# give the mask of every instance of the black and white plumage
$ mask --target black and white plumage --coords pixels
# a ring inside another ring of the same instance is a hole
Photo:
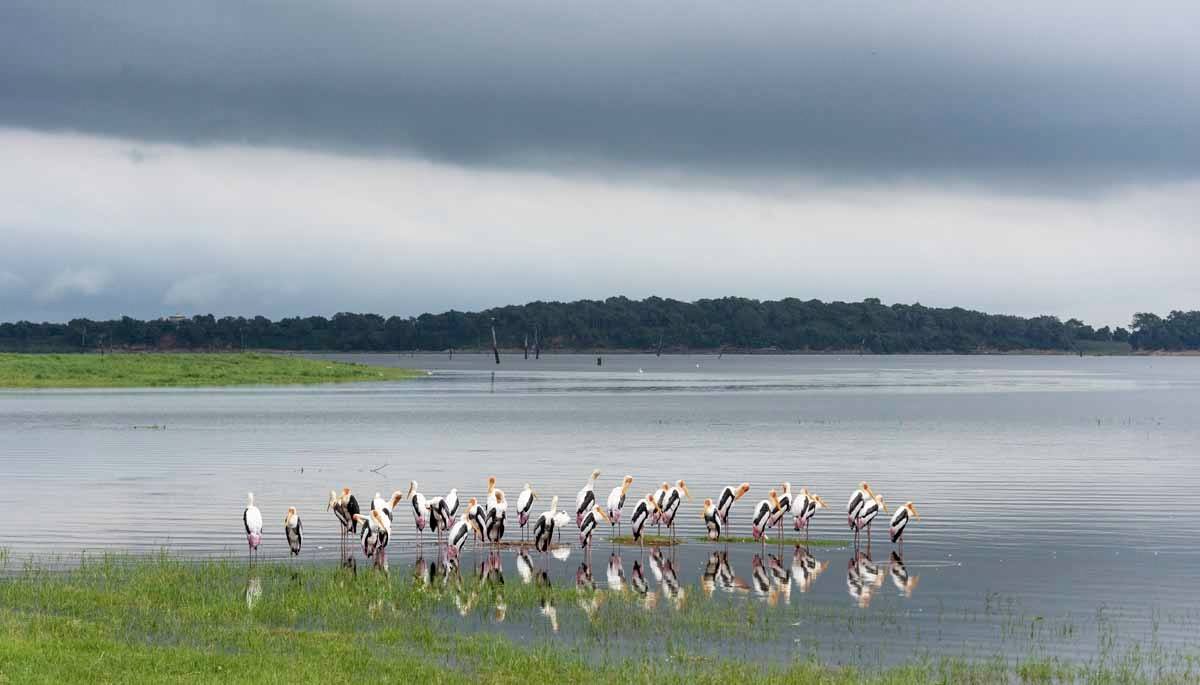
[[[428,505],[424,496],[417,489],[419,484],[415,481],[411,481],[405,497],[411,501],[414,519],[414,524],[419,535],[423,533],[427,521]]]
[[[263,522],[260,510],[255,506],[253,493],[248,493],[247,498],[247,504],[243,514],[243,521],[248,543],[248,551],[252,559],[256,557],[258,548],[261,542],[261,538]]]
[[[768,499],[761,500],[756,506],[753,514],[752,523],[752,536],[754,540],[759,541],[765,540],[765,534],[771,513],[777,508],[777,491],[773,489],[768,493]]]
[[[466,541],[473,531],[481,534],[480,531],[475,530],[475,523],[471,520],[465,511],[462,516],[457,520],[449,530],[447,538],[447,554],[450,560],[455,560],[460,556],[462,548]]]
[[[613,489],[608,496],[606,501],[607,513],[609,520],[611,526],[619,526],[623,507],[627,497],[627,493],[632,484],[633,480],[632,476],[626,475],[623,480],[621,485]]]
[[[581,526],[584,515],[595,505],[596,500],[594,490],[595,483],[600,475],[600,470],[593,470],[589,479],[583,488],[578,492],[576,500],[576,522],[577,526]]]
[[[292,556],[298,556],[301,550],[302,544],[302,525],[301,520],[295,507],[289,507],[285,516],[285,533],[289,548]]]
[[[675,533],[674,522],[680,506],[684,497],[690,500],[690,495],[684,480],[680,479],[675,486],[670,489],[666,497],[662,512],[662,522],[667,526],[673,538]]]
[[[889,575],[894,586],[906,597],[911,597],[917,586],[919,581],[919,576],[914,576],[910,575],[905,565],[902,557],[895,551],[890,554]]]
[[[705,499],[701,516],[705,523],[708,539],[714,541],[719,540],[722,532],[722,519],[712,499]]]
[[[477,537],[482,538],[482,532],[485,528],[486,522],[486,511],[483,505],[479,503],[477,499],[473,497],[468,500],[467,506],[464,513],[475,525],[474,529],[477,533]]]
[[[671,485],[667,482],[663,482],[658,490],[654,494],[654,501],[656,505],[655,511],[652,515],[652,522],[657,526],[661,527],[667,497],[670,491]]]
[[[750,491],[750,483],[743,483],[738,486],[726,486],[721,492],[717,500],[716,505],[717,512],[720,516],[722,525],[728,525],[728,519],[730,510],[734,503]]]
[[[492,494],[492,501],[486,513],[485,528],[485,537],[488,542],[495,543],[501,542],[504,534],[508,503],[504,492],[499,489],[495,489]]]
[[[460,502],[456,488],[452,488],[446,496],[445,495],[444,501],[449,517],[452,519],[457,516]]]
[[[543,553],[549,550],[557,523],[556,524],[557,514],[558,497],[556,494],[552,499],[551,508],[539,516],[535,524],[534,531],[534,545],[536,550]]]
[[[332,509],[341,526],[343,535],[357,532],[358,521],[353,517],[360,512],[359,503],[349,487],[342,489],[341,496],[331,491],[327,509]]]
[[[902,546],[903,542],[903,535],[911,520],[915,519],[920,522],[920,517],[915,508],[913,502],[909,501],[897,509],[890,520],[889,533],[892,544],[899,542]]]
[[[516,506],[518,521],[522,534],[524,534],[525,528],[530,518],[531,509],[536,498],[536,493],[531,487],[529,483],[525,483],[524,488],[519,495]]]
[[[581,522],[579,536],[581,547],[590,550],[593,533],[601,521],[608,522],[607,516],[602,508],[598,506],[594,506],[591,510],[584,515]]]
[[[454,520],[449,508],[444,498],[440,496],[436,496],[429,499],[427,505],[429,513],[430,528],[437,536],[440,542],[441,535],[449,529]]]
[[[777,498],[777,505],[772,511],[768,521],[768,527],[782,527],[782,522],[787,514],[791,512],[793,503],[793,499],[790,482],[784,482],[782,485],[782,491]]]
[[[818,509],[826,508],[826,505],[820,496],[810,493],[805,486],[801,491],[797,504],[796,515],[794,521],[794,527],[797,531],[809,529],[811,520]]]
[[[856,490],[852,493],[847,505],[847,520],[850,529],[856,533],[860,530],[862,526],[860,522],[861,513],[868,503],[875,500],[875,496],[870,487],[864,480]]]
[[[382,552],[387,546],[390,538],[391,526],[391,519],[384,515],[381,509],[373,509],[367,517],[359,514],[356,519],[361,525],[361,540],[363,552],[367,558],[371,558],[376,554]]]
[[[641,544],[643,531],[645,525],[658,511],[658,507],[653,494],[647,494],[645,498],[639,501],[631,517],[631,528],[633,539]]]

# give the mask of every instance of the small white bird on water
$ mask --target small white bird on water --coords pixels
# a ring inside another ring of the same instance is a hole
[[[248,548],[251,563],[257,556],[257,551],[260,544],[263,525],[263,520],[260,510],[255,506],[253,492],[247,494],[247,505],[244,511],[243,520],[247,538]]]

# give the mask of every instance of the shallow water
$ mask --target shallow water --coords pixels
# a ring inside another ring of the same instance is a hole
[[[246,490],[254,491],[268,525],[263,558],[287,553],[280,526],[286,506],[298,506],[306,526],[305,559],[335,561],[338,529],[325,504],[329,489],[349,484],[363,502],[417,480],[426,496],[458,487],[464,497],[482,493],[491,474],[513,499],[527,480],[542,494],[537,512],[557,493],[568,510],[591,468],[601,468],[600,499],[628,472],[636,478],[631,494],[640,496],[665,480],[686,479],[694,498],[680,513],[680,536],[689,543],[667,552],[682,590],[697,598],[714,546],[700,542],[699,501],[728,483],[751,481],[753,491],[733,509],[731,534],[748,535],[751,506],[784,479],[823,495],[832,506],[815,519],[812,537],[847,544],[809,549],[822,573],[804,587],[793,545],[729,545],[729,568],[747,587],[714,593],[714,602],[752,603],[779,614],[753,652],[783,658],[815,652],[837,661],[889,661],[911,653],[980,655],[1042,653],[1089,660],[1127,644],[1196,650],[1195,540],[1200,524],[1200,358],[710,356],[607,355],[598,368],[592,355],[547,355],[539,361],[463,354],[348,358],[428,369],[433,375],[407,383],[284,388],[0,392],[0,545],[9,551],[9,567],[28,557],[70,563],[82,551],[169,549],[187,556],[244,554],[241,516]],[[851,489],[864,478],[894,506],[911,498],[924,518],[910,529],[901,569],[882,530],[875,531],[870,562],[856,557],[841,513]],[[428,567],[440,555],[428,540],[417,553],[409,509],[402,507],[389,553],[391,568]],[[652,571],[650,551],[619,549],[626,579],[636,558],[666,623],[676,599]],[[565,561],[533,559],[556,586],[587,577],[577,546]],[[540,615],[521,621],[467,623],[521,635],[553,635]],[[586,611],[564,606],[558,639],[588,639]],[[604,589],[611,544],[599,541],[587,572]],[[514,551],[505,551],[500,565],[509,583],[520,577]],[[463,561],[463,576],[485,557],[479,552]]]

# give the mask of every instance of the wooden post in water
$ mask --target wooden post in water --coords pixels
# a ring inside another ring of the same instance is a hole
[[[494,323],[491,327],[492,344],[492,348],[494,355],[496,364],[500,364],[500,355],[499,357],[497,338]]]
[[[656,352],[656,357],[661,357],[662,352],[663,348],[663,337],[660,333],[660,340],[659,340]]]
[[[535,356],[535,360],[540,360],[540,343],[539,328],[537,324],[535,324],[534,342]]]
[[[529,338],[526,332],[524,339],[524,359],[528,361],[529,351]]]

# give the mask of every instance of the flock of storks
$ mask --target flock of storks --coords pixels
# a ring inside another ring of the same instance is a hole
[[[342,557],[346,556],[347,536],[358,534],[365,557],[384,559],[392,530],[394,512],[403,500],[410,501],[416,530],[421,537],[427,525],[446,548],[448,557],[455,560],[469,539],[496,546],[503,542],[509,504],[504,492],[496,486],[496,477],[489,477],[483,501],[471,496],[460,515],[460,499],[456,488],[445,495],[427,498],[418,491],[418,482],[410,482],[407,492],[396,490],[388,500],[376,492],[365,515],[349,487],[330,492],[327,507],[336,516],[341,528]],[[821,497],[802,488],[796,498],[789,483],[785,482],[757,504],[752,515],[752,538],[765,544],[770,529],[782,531],[786,515],[792,512],[794,530],[806,532],[817,509],[827,508]],[[576,497],[575,519],[581,547],[590,551],[593,532],[604,521],[620,533],[621,518],[634,477],[628,475],[610,492],[603,508],[596,503],[595,484],[601,473],[596,469]],[[684,499],[692,498],[683,479],[672,485],[666,482],[637,501],[630,520],[632,541],[644,546],[645,525],[666,526],[674,543],[676,516]],[[869,538],[872,523],[880,512],[889,512],[883,499],[864,481],[852,493],[847,506],[847,521],[857,547],[860,532],[866,529]],[[749,483],[725,487],[716,500],[705,498],[701,512],[709,540],[720,541],[727,528],[732,505],[750,491]],[[536,517],[532,533],[532,546],[541,553],[550,551],[553,535],[568,524],[568,513],[558,510],[559,496],[554,495],[549,508]],[[253,562],[262,538],[263,518],[250,492],[243,517],[250,557]],[[893,512],[888,533],[893,544],[902,544],[903,535],[911,520],[921,520],[911,500]],[[523,543],[538,493],[526,482],[514,505]],[[296,507],[288,507],[284,522],[285,533],[292,556],[299,556],[303,540],[302,523]]]

